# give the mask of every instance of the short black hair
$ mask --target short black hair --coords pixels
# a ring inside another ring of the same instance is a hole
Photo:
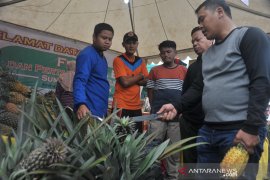
[[[158,47],[160,51],[162,48],[172,48],[176,50],[176,43],[174,41],[168,40],[164,40],[166,41],[161,42]]]
[[[114,35],[114,31],[112,27],[112,26],[106,23],[100,23],[96,25],[94,29],[94,36],[98,36],[99,33],[101,33],[101,31],[106,30],[111,31]]]
[[[200,31],[201,31],[201,27],[197,26],[198,27],[194,27],[191,32],[191,34],[192,36],[195,32]]]
[[[226,0],[207,0],[203,2],[195,11],[196,14],[198,14],[199,10],[203,8],[204,6],[207,9],[215,10],[216,8],[220,6],[221,7],[223,8],[225,13],[226,13],[226,15],[232,19],[231,11],[229,5],[224,1]]]

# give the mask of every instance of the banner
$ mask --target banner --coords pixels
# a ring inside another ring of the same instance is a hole
[[[28,86],[33,87],[38,79],[38,87],[45,90],[55,90],[57,80],[61,72],[66,71],[67,62],[76,60],[76,57],[80,51],[80,50],[89,45],[86,43],[51,34],[35,30],[23,27],[0,21],[0,64],[9,68],[12,72],[18,76],[18,80]],[[112,51],[105,51],[105,55],[107,59],[109,67],[108,72],[108,79],[110,83],[110,98],[114,91],[114,87],[115,81],[112,69],[112,61],[119,53]]]

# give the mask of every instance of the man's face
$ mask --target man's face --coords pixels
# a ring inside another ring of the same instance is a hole
[[[219,27],[218,24],[218,14],[217,10],[209,10],[204,8],[206,7],[202,7],[199,11],[197,15],[198,21],[198,23],[202,29],[202,33],[206,36],[207,39],[211,40],[216,38],[216,33]]]
[[[93,43],[99,50],[104,51],[108,50],[111,46],[112,45],[113,33],[110,31],[106,30],[102,30],[96,37],[94,34],[93,39]]]
[[[130,40],[127,41],[122,44],[125,49],[127,54],[132,54],[133,55],[136,51],[138,47],[138,41]]]
[[[212,45],[212,41],[207,39],[206,38],[202,32],[203,31],[199,30],[195,32],[192,35],[192,40],[193,48],[196,54],[199,55],[200,55],[205,51]]]
[[[169,64],[175,61],[176,54],[176,50],[173,48],[168,47],[164,47],[162,48],[161,48],[160,52],[160,56],[161,58],[164,63],[165,64]]]

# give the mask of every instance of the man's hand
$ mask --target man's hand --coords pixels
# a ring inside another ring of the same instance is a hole
[[[172,104],[166,104],[164,105],[163,105],[159,111],[158,110],[157,114],[161,114],[161,115],[160,119],[165,120],[171,120],[175,118],[177,114],[177,110],[175,108]]]
[[[80,120],[81,119],[87,115],[87,113],[90,113],[90,111],[87,107],[87,106],[83,104],[81,105],[80,105],[78,109],[76,115],[77,113],[77,118]]]
[[[246,148],[246,150],[247,150],[249,154],[253,154],[254,152],[254,148],[260,141],[259,137],[260,136],[256,135],[249,134],[245,132],[240,129],[236,135],[234,140],[234,144],[243,143],[243,144]]]

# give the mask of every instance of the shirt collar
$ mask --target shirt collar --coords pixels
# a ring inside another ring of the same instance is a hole
[[[102,51],[99,49],[94,45],[93,46],[93,47],[97,52],[99,55],[103,57],[104,56],[103,51]]]

